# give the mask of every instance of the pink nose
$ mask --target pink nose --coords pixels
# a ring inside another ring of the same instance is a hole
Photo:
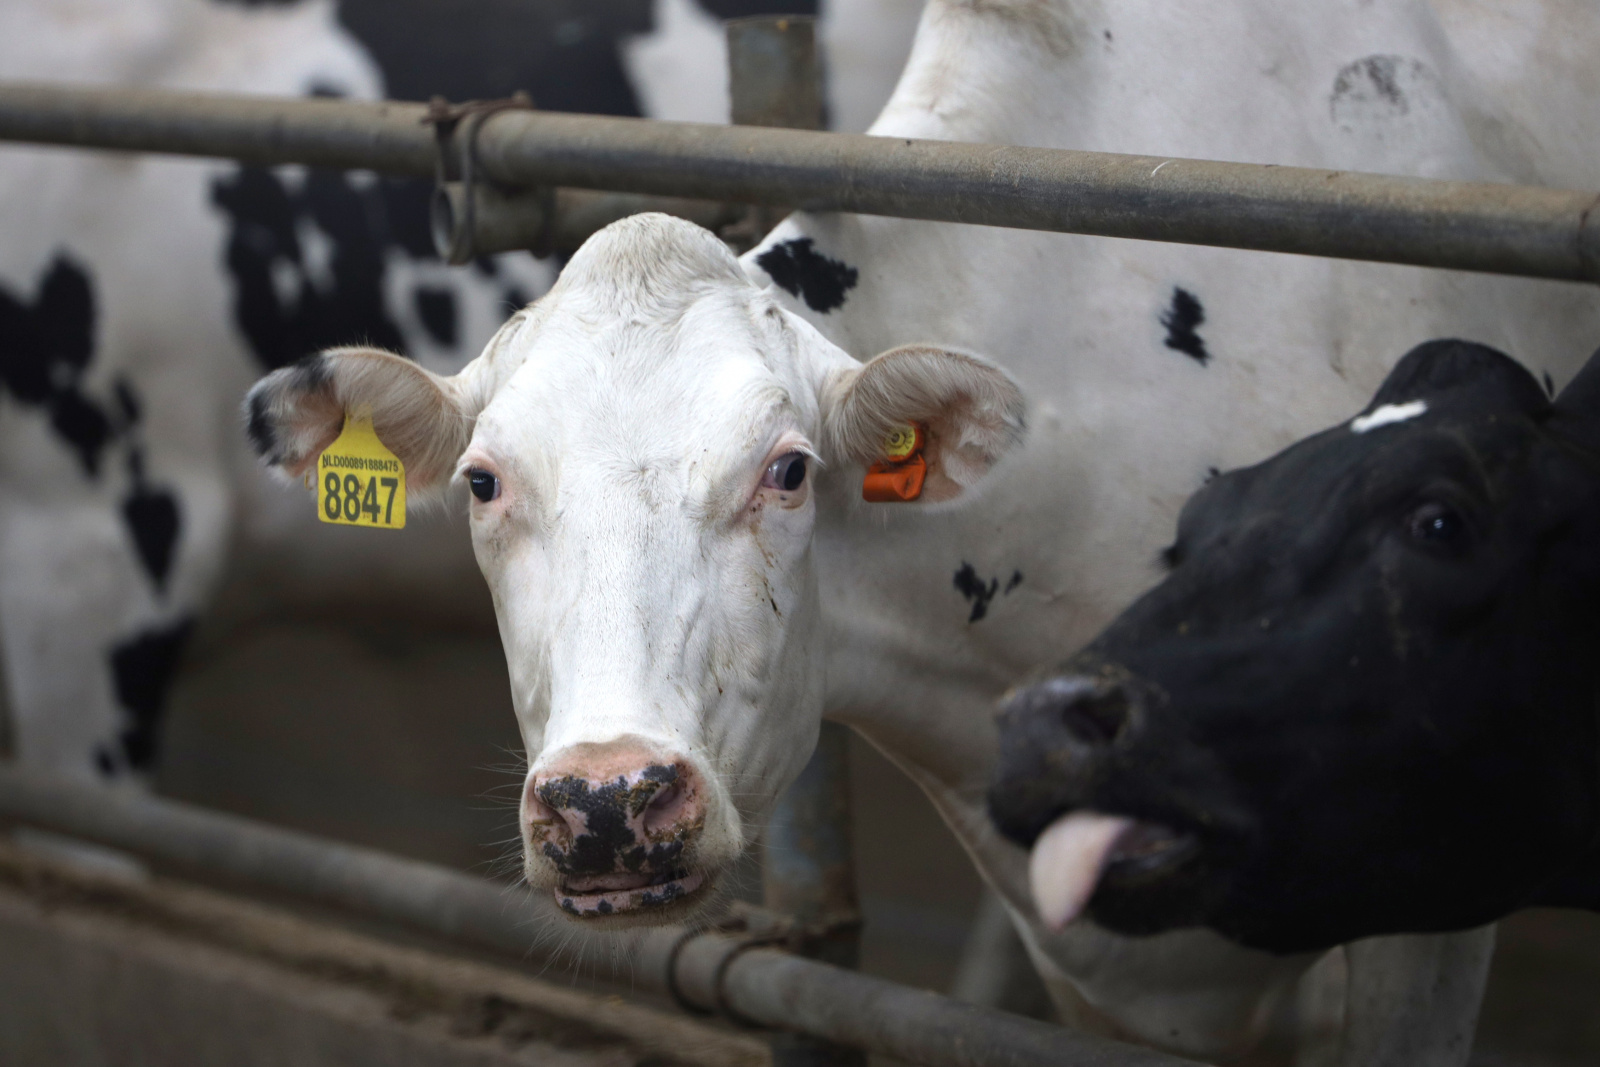
[[[656,755],[632,745],[615,746],[579,745],[530,778],[524,793],[524,809],[531,845],[540,850],[566,879],[593,878],[614,874],[666,873],[681,866],[683,852],[698,833],[704,820],[700,783],[686,759]]]

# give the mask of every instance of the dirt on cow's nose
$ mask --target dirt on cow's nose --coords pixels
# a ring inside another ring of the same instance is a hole
[[[695,774],[684,762],[649,762],[633,770],[602,779],[579,773],[549,773],[535,776],[527,797],[527,815],[532,843],[568,881],[676,870],[681,866],[684,852],[705,823]]]

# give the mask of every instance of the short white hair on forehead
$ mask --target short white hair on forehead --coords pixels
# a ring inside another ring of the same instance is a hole
[[[695,301],[709,287],[732,284],[755,291],[750,281],[727,246],[715,234],[693,223],[660,213],[642,213],[614,222],[588,239],[573,256],[545,300],[557,299],[566,290],[584,290],[603,300],[613,299],[640,307],[647,314],[668,313]]]

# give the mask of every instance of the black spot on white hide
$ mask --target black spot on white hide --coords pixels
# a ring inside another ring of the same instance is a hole
[[[763,252],[757,259],[758,265],[782,288],[803,300],[812,311],[827,313],[843,305],[848,291],[857,285],[859,277],[858,269],[814,251],[814,238],[804,237],[780,243]]]
[[[1180,287],[1174,287],[1171,305],[1161,314],[1160,323],[1168,331],[1164,342],[1165,346],[1190,357],[1203,366],[1209,362],[1211,356],[1196,329],[1205,322],[1204,308],[1198,298],[1188,291]]]
[[[129,766],[141,770],[153,767],[158,753],[159,723],[167,692],[178,668],[183,649],[195,626],[193,618],[183,618],[170,626],[148,630],[115,647],[110,656],[114,687],[119,701],[128,714],[129,722],[120,735],[122,754]]]

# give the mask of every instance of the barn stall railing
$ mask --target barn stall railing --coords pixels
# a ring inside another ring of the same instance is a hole
[[[1259,250],[1590,282],[1600,282],[1600,194],[1590,191],[1438,180],[1280,166],[892,138],[801,130],[709,125],[507,109],[465,127],[475,131],[475,162],[483,178],[506,188],[568,187]],[[252,97],[123,88],[99,89],[0,83],[0,141],[237,159],[261,165],[294,163],[418,176],[434,175],[440,150],[426,104]],[[459,158],[466,134],[459,128],[445,139],[446,154]]]
[[[92,841],[191,872],[224,878],[388,920],[461,943],[526,960],[540,930],[557,921],[552,904],[534,898],[523,888],[170,800],[61,781],[30,772],[0,768],[0,823],[17,823]],[[806,1034],[929,1067],[1192,1067],[1192,1062],[961,1002],[797,956],[722,933],[667,927],[631,935],[631,979],[637,987],[673,994],[698,1010],[716,1011],[774,1029]],[[592,971],[611,971],[616,963],[614,941],[600,941],[562,956],[562,961]]]

